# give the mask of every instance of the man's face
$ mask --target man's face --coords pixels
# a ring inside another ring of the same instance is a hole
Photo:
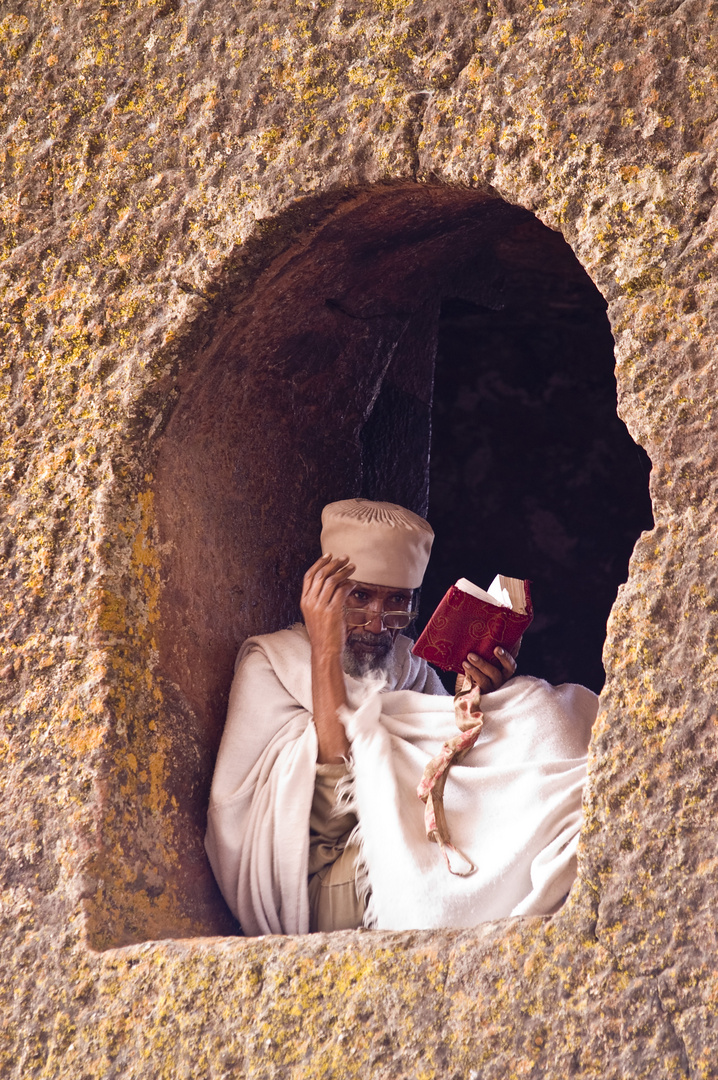
[[[383,627],[381,612],[411,610],[413,590],[353,582],[353,587],[346,601],[346,608],[358,609],[365,614],[368,621],[366,625],[359,627],[348,626],[343,659],[344,671],[357,678],[372,671],[382,671],[386,668],[396,637],[402,631]]]

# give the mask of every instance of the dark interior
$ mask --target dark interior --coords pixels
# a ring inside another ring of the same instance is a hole
[[[211,933],[227,930],[227,917],[204,858],[202,843],[208,790],[237,649],[244,637],[281,628],[297,617],[302,573],[318,554],[319,514],[325,501],[359,495],[399,502],[429,516],[437,534],[436,551],[421,599],[425,613],[458,575],[486,586],[496,571],[532,578],[537,615],[520,657],[521,671],[601,687],[600,657],[606,618],[638,533],[651,524],[646,462],[616,416],[612,340],[602,298],[563,240],[529,213],[482,192],[402,183],[342,195],[331,205],[298,210],[273,225],[271,258],[218,297],[212,329],[185,365],[177,407],[158,445],[154,484],[164,576],[159,635],[159,672],[165,685],[165,731],[177,744],[176,797],[185,821],[180,871],[189,908]]]
[[[463,576],[486,588],[497,572],[531,580],[535,618],[522,643],[519,671],[558,683],[573,680],[600,692],[604,679],[601,655],[607,618],[619,585],[626,580],[628,561],[638,534],[653,525],[647,481],[651,462],[617,417],[612,339],[605,302],[562,238],[531,218],[497,239],[484,261],[478,289],[468,274],[465,288],[442,301],[434,390],[429,516],[438,534],[423,594],[423,611],[430,613],[451,581]]]

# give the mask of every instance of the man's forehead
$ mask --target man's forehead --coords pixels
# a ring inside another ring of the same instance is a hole
[[[408,596],[412,595],[413,590],[400,586],[385,586],[353,580],[351,582],[354,589],[358,588],[382,594],[387,594],[400,593]]]

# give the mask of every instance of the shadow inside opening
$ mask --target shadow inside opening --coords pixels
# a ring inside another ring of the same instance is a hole
[[[441,309],[434,388],[429,515],[438,533],[423,596],[425,614],[433,610],[449,583],[464,575],[485,588],[497,572],[531,580],[535,618],[522,643],[519,673],[546,678],[550,683],[578,682],[599,693],[605,680],[601,657],[607,619],[619,585],[627,579],[628,560],[638,535],[653,524],[648,485],[650,458],[633,441],[616,412],[613,343],[604,300],[561,237],[530,219],[497,240],[485,258],[480,289],[469,279],[460,293],[445,298]]]

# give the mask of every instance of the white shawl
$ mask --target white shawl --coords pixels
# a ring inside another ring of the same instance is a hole
[[[351,708],[346,724],[352,750],[353,800],[359,823],[359,835],[372,894],[366,922],[381,929],[464,927],[513,914],[548,914],[557,907],[573,882],[588,739],[598,703],[594,693],[569,683],[555,688],[540,680],[518,676],[482,699],[484,730],[462,765],[452,767],[443,799],[452,840],[479,868],[467,879],[449,874],[439,848],[425,838],[423,806],[415,791],[426,764],[457,731],[452,698],[445,695],[434,672],[410,653],[411,642],[400,635],[395,646],[396,661],[384,692],[347,678]],[[310,644],[304,627],[249,639],[240,652],[212,787],[205,845],[219,886],[246,934],[307,933],[309,924],[307,881],[310,810],[314,791],[317,745],[311,714]]]

